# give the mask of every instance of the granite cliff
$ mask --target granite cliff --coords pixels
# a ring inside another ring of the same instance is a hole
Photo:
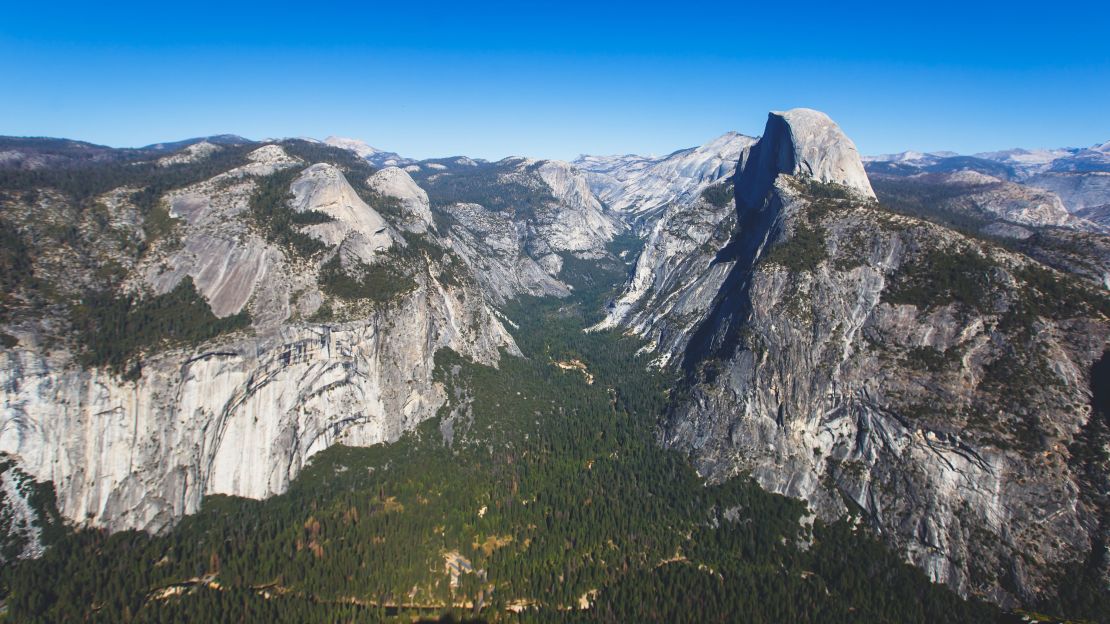
[[[0,354],[0,450],[17,459],[19,469],[38,480],[53,482],[60,512],[72,522],[111,529],[161,530],[197,508],[204,495],[219,493],[259,498],[282,492],[312,454],[334,443],[364,445],[391,441],[436,412],[446,399],[442,385],[433,379],[434,352],[445,347],[481,363],[496,364],[501,352],[516,353],[516,347],[465,264],[432,232],[428,199],[401,169],[374,172],[360,195],[335,163],[309,164],[273,143],[247,152],[237,167],[166,192],[155,204],[169,225],[157,238],[134,204],[134,189],[113,189],[91,198],[94,210],[83,209],[61,193],[5,194],[5,216],[18,237],[33,240],[72,220],[78,222],[71,242],[31,254],[36,284],[26,284],[6,298],[6,334],[14,343]],[[67,334],[67,288],[74,299],[105,283],[113,294],[126,293],[140,301],[172,291],[188,280],[216,318],[248,317],[248,325],[193,346],[151,345],[134,357],[142,366],[138,376],[83,362],[83,346]],[[259,192],[268,181],[278,183],[276,208],[312,216],[280,236],[259,219]],[[376,271],[385,270],[405,287],[382,294],[367,285]],[[364,200],[363,195],[391,211],[389,220]],[[118,267],[105,282],[96,264]],[[301,240],[308,254],[282,242]],[[130,246],[110,245],[112,239],[133,240]]]
[[[940,583],[1007,605],[1023,603],[1051,588],[1063,566],[1084,561],[1103,539],[1099,504],[1085,494],[1081,452],[1091,417],[1089,371],[1110,337],[1106,292],[995,244],[919,218],[893,212],[877,203],[853,143],[822,113],[800,110],[771,114],[761,140],[742,155],[734,178],[735,196],[726,208],[700,200],[675,206],[657,222],[626,291],[617,300],[604,326],[622,325],[652,341],[657,364],[678,368],[687,380],[661,432],[663,444],[688,451],[703,476],[716,481],[749,472],[767,489],[805,499],[822,518],[855,515]]]

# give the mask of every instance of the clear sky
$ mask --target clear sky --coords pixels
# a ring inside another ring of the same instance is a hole
[[[830,113],[867,155],[911,149],[972,152],[1013,147],[1085,146],[1110,139],[1110,9],[1105,2],[820,2],[588,2],[436,3],[431,1],[336,3],[325,0],[251,5],[233,2],[141,3],[1,0],[0,5],[0,134],[61,136],[127,147],[222,132],[254,137],[342,135],[417,158],[459,154],[488,158],[516,155],[570,159],[581,153],[664,153],[706,141],[729,130],[759,135],[768,111],[806,106]]]

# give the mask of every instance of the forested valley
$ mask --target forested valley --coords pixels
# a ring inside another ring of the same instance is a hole
[[[765,492],[743,474],[718,485],[704,483],[681,455],[656,445],[656,425],[677,382],[648,365],[637,340],[614,333],[585,333],[625,267],[571,263],[576,289],[572,299],[522,298],[507,309],[523,358],[504,355],[498,368],[475,365],[444,349],[437,354],[437,371],[452,397],[440,414],[394,444],[365,448],[333,447],[316,455],[287,493],[262,501],[211,495],[200,510],[163,535],[81,529],[57,535],[42,559],[22,561],[0,572],[7,622],[354,622],[410,619],[499,621],[880,622],[1004,621],[1014,617],[982,602],[964,601],[891,553],[856,517],[827,525],[806,512],[805,503]]]

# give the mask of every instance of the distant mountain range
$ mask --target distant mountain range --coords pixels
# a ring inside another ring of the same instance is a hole
[[[1108,419],[1102,410],[1110,321],[1110,152],[1106,143],[1083,149],[1018,150],[970,155],[913,152],[864,158],[832,119],[817,110],[771,112],[760,138],[728,132],[704,144],[660,156],[582,156],[572,162],[515,157],[491,161],[460,156],[417,160],[342,137],[254,141],[228,134],[120,150],[67,139],[0,137],[0,563],[39,560],[3,577],[0,598],[21,622],[47,602],[33,572],[56,580],[72,604],[128,620],[134,609],[166,609],[204,595],[369,609],[463,605],[479,615],[520,608],[554,619],[571,612],[614,621],[645,619],[590,608],[670,600],[669,587],[724,621],[753,604],[748,580],[756,577],[820,619],[891,621],[936,612],[938,594],[965,608],[1049,607],[1090,616],[1110,605]],[[92,577],[118,559],[131,567],[112,583],[77,580],[60,571],[76,565]],[[766,523],[789,507],[788,534]],[[150,531],[111,541],[101,532]],[[766,498],[733,496],[748,484]],[[270,506],[288,505],[280,525]],[[885,594],[892,577],[906,593]]]
[[[982,153],[968,156],[945,152],[930,153],[906,152],[865,158],[868,175],[882,179],[904,178],[922,183],[946,186],[951,190],[966,189],[965,195],[980,194],[987,188],[995,195],[985,201],[975,202],[989,211],[1014,216],[1025,210],[1025,216],[1015,218],[1019,222],[1060,225],[1102,231],[1110,227],[1110,141],[1087,148],[1017,149]],[[1012,184],[1042,191],[1040,195],[1022,190]],[[1068,220],[1061,209],[1076,219]]]
[[[936,152],[926,153],[910,151],[867,157],[863,159],[870,170],[886,173],[896,173],[903,169],[910,170],[927,170],[931,172],[947,172],[965,170],[979,170],[983,173],[995,174],[1005,172],[1010,178],[1025,179],[1038,174],[1049,172],[1061,173],[1110,172],[1110,141],[1084,148],[1030,149],[1019,148],[968,155],[961,155],[954,152]]]

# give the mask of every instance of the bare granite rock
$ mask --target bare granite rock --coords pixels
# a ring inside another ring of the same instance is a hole
[[[701,474],[714,481],[748,472],[766,489],[804,499],[824,519],[856,514],[935,580],[1004,605],[1022,604],[1052,586],[1058,566],[1085,558],[1099,532],[1096,508],[1080,493],[1081,474],[1069,451],[1090,418],[1088,372],[1110,339],[1110,323],[1099,309],[1083,303],[1105,295],[1073,279],[1067,307],[1046,303],[1045,280],[1067,279],[1023,256],[931,223],[887,211],[875,203],[856,151],[826,116],[808,110],[770,115],[765,136],[742,157],[736,179],[736,217],[718,216],[702,202],[677,204],[657,222],[630,282],[603,326],[621,325],[652,340],[659,364],[675,367],[687,380],[689,395],[673,407],[661,434],[663,444],[689,452]],[[951,270],[938,267],[952,257]]]
[[[217,316],[249,312],[253,326],[191,349],[177,348],[143,354],[141,379],[129,381],[108,370],[80,366],[70,348],[44,348],[43,341],[52,331],[49,315],[38,324],[15,326],[18,346],[0,351],[0,446],[28,476],[54,484],[61,513],[73,523],[110,529],[161,530],[197,508],[205,495],[217,493],[259,498],[282,492],[311,455],[335,443],[365,445],[391,441],[435,414],[446,398],[442,384],[433,379],[435,351],[445,347],[475,361],[496,366],[502,352],[520,353],[473,276],[446,279],[445,262],[465,268],[444,242],[432,237],[425,243],[445,249],[442,256],[393,255],[389,260],[405,271],[413,286],[384,302],[344,302],[322,292],[317,279],[322,263],[354,242],[359,256],[374,261],[405,244],[395,228],[361,199],[334,165],[318,164],[306,168],[292,185],[292,209],[325,211],[334,220],[302,229],[327,243],[328,251],[305,259],[264,240],[249,217],[249,201],[258,177],[299,163],[274,144],[252,152],[246,165],[171,193],[163,200],[174,222],[172,232],[152,245],[136,264],[124,265],[123,292],[169,292],[188,275]],[[102,204],[125,232],[135,218],[127,190],[107,196]],[[129,257],[117,249],[97,242],[98,260]],[[306,321],[327,302],[334,308],[335,321]]]

